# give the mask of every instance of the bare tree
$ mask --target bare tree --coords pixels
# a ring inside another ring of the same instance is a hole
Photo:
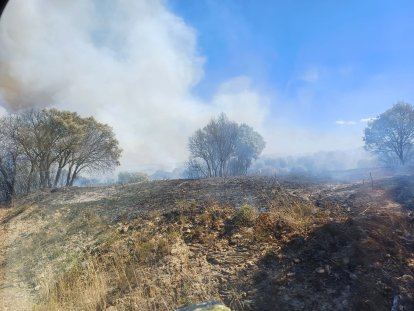
[[[404,166],[411,155],[414,141],[414,111],[412,105],[401,102],[396,104],[390,109],[386,111],[370,122],[364,132],[364,140],[366,149],[378,155],[383,160],[389,164],[393,162],[393,159],[396,159],[400,165]]]

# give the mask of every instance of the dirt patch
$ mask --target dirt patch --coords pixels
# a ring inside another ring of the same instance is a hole
[[[30,310],[34,303],[34,297],[28,285],[23,278],[19,277],[16,266],[18,259],[10,255],[10,249],[16,248],[16,244],[20,237],[28,233],[27,223],[21,220],[21,214],[30,209],[26,206],[16,209],[11,209],[7,211],[0,222],[0,234],[2,238],[0,242],[0,263],[1,267],[0,282],[0,309],[5,311],[10,310],[23,311]]]

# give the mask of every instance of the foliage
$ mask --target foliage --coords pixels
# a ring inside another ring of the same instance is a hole
[[[255,207],[249,204],[243,204],[238,210],[235,214],[234,219],[235,224],[239,226],[244,226],[248,227],[254,225],[259,215],[259,213]]]
[[[390,109],[381,114],[374,120],[369,123],[364,133],[365,148],[377,155],[388,164],[392,164],[396,163],[403,166],[406,165],[412,155],[412,149],[414,141],[414,111],[412,105],[401,102],[396,104]]]
[[[77,113],[52,109],[30,110],[5,116],[0,119],[0,185],[2,198],[9,199],[16,193],[26,193],[34,189],[56,187],[60,185],[72,186],[81,172],[104,171],[109,170],[118,165],[121,152],[111,127],[96,121],[93,117],[85,118],[80,117]]]
[[[197,130],[193,136],[189,138],[189,148],[191,155],[187,164],[189,177],[193,178],[208,177],[245,175],[253,160],[256,159],[265,147],[265,143],[262,137],[250,127],[244,123],[240,125],[234,122],[228,120],[225,114],[221,114],[217,119],[212,119],[204,128]]]
[[[120,172],[118,175],[118,183],[122,184],[135,183],[141,182],[145,182],[149,181],[149,177],[147,174],[139,172]]]

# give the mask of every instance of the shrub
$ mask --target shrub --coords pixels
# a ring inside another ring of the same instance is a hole
[[[235,214],[234,219],[234,223],[239,226],[241,226],[250,227],[254,225],[259,215],[259,213],[255,207],[249,204],[243,204],[238,210]]]
[[[121,184],[138,183],[143,182],[147,182],[149,181],[149,177],[147,174],[139,172],[120,172],[118,175],[118,183]]]
[[[317,217],[315,208],[311,205],[302,203],[296,203],[290,206],[283,208],[272,210],[271,213],[273,213],[277,223],[282,227],[286,227],[285,229],[289,228],[291,231],[301,235],[306,235],[310,232],[312,225],[315,221],[315,217]]]

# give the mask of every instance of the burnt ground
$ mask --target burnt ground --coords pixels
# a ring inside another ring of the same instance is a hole
[[[327,184],[297,179],[293,181],[280,181],[274,178],[257,178],[251,177],[222,179],[162,181],[103,188],[73,188],[33,193],[16,201],[19,213],[6,212],[0,222],[3,238],[0,255],[2,262],[0,301],[4,310],[29,310],[38,300],[45,282],[45,271],[53,271],[48,275],[59,275],[72,260],[85,254],[98,256],[110,252],[104,241],[109,232],[117,231],[120,239],[134,245],[134,235],[140,230],[151,226],[160,231],[170,227],[179,230],[182,242],[188,253],[187,261],[199,264],[201,271],[208,271],[216,296],[234,310],[391,310],[394,304],[395,310],[414,310],[414,176],[399,176],[375,181],[373,183]],[[237,225],[234,220],[237,209],[244,204],[252,206],[261,213],[253,224]],[[305,205],[310,214],[304,214],[303,222],[297,219],[292,224],[290,214],[280,216],[278,211]],[[111,306],[129,293],[113,291],[106,296],[104,306]],[[172,254],[162,261],[164,267],[171,258]],[[18,308],[16,299],[26,302]]]

